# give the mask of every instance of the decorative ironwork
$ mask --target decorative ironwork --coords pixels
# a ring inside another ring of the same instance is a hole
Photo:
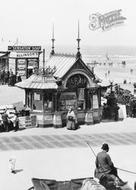
[[[78,74],[76,74],[72,76],[68,79],[66,87],[67,86],[69,88],[86,88],[87,84],[87,82],[88,82],[86,77],[84,75]]]
[[[57,70],[55,65],[52,69],[49,65],[48,67],[42,68],[38,70],[35,70],[35,74],[40,75],[42,75],[46,77],[52,77],[56,71]]]

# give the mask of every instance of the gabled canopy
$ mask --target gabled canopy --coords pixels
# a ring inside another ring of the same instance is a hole
[[[43,90],[46,89],[44,90],[51,89],[57,89],[58,87],[57,82],[56,84],[56,79],[52,76],[45,76],[41,74],[33,74],[32,76],[27,79],[22,81],[23,82],[16,83],[15,86],[16,86],[23,89],[39,89]]]
[[[83,61],[81,58],[77,58],[79,59],[77,60],[75,55],[71,54],[56,54],[58,53],[55,54],[51,56],[50,57],[47,61],[46,64],[47,69],[48,67],[53,68],[55,67],[56,69],[55,73],[54,71],[54,76],[59,78],[63,78],[68,71],[78,62],[82,63],[83,67],[81,67],[88,71],[93,78],[95,78],[95,75],[94,74],[87,66]]]
[[[33,75],[29,78],[21,82],[16,84],[16,86],[25,89],[57,89],[58,87],[56,78],[59,79],[65,80],[66,75],[69,75],[69,72],[74,69],[74,72],[79,72],[79,71],[85,74],[86,72],[86,76],[90,79],[88,80],[91,81],[91,87],[98,87],[98,86],[94,80],[96,78],[94,74],[86,65],[82,60],[81,58],[76,59],[75,55],[63,54],[53,54],[46,63],[44,71],[45,71],[45,74],[42,73]],[[52,75],[47,77],[46,72],[47,70],[47,73],[52,73]]]

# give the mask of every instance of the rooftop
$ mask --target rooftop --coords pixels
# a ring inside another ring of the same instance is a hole
[[[75,63],[76,59],[75,55],[71,54],[62,54],[58,53],[60,54],[56,54],[52,56],[48,59],[46,63],[46,67],[50,66],[51,68],[56,67],[56,72],[54,72],[54,76],[57,77],[62,78],[66,73],[73,65]]]
[[[16,84],[17,87],[24,89],[57,89],[58,87],[58,85],[56,83],[56,79],[52,76],[48,76],[48,77],[42,74],[34,74],[27,79],[21,82],[17,83]]]

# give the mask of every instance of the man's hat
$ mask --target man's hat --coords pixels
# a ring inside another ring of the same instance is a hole
[[[104,143],[102,146],[102,149],[105,150],[109,150],[109,148],[108,144]]]

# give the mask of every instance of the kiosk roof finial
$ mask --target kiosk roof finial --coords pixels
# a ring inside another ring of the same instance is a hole
[[[80,36],[80,32],[79,19],[78,22],[78,36],[77,41],[78,45],[77,43],[78,47],[77,45],[77,51],[76,58],[80,58],[81,57],[80,48],[80,40],[81,42]]]
[[[55,54],[54,47],[54,40],[55,42],[54,33],[54,24],[53,22],[52,31],[52,40],[51,38],[52,42],[52,50],[50,54],[53,55]]]

